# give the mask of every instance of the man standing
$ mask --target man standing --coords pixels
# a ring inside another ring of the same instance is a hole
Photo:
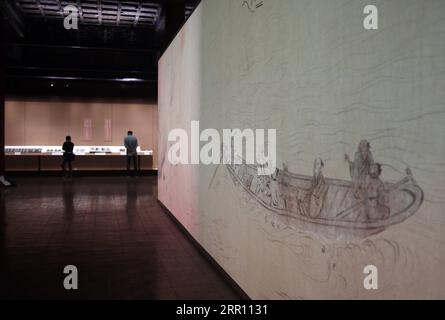
[[[69,172],[68,177],[72,177],[72,161],[74,161],[75,157],[74,152],[73,154],[74,144],[71,140],[71,136],[66,136],[66,140],[63,145],[62,148],[64,152],[63,155],[63,161],[61,166],[63,173],[63,174],[66,178],[66,164],[68,164],[68,166]]]
[[[137,170],[137,153],[138,141],[136,137],[134,136],[132,131],[128,131],[128,133],[127,137],[125,137],[124,141],[124,145],[126,149],[127,167],[127,171],[129,174],[131,163],[131,161],[133,161],[134,171],[136,174]]]
[[[362,198],[367,177],[368,177],[370,168],[374,163],[373,157],[370,148],[371,148],[370,143],[366,140],[362,140],[359,145],[358,150],[355,154],[354,161],[352,162],[347,154],[345,155],[345,159],[349,164],[350,170],[350,174],[352,179],[353,185],[353,193],[356,198]]]

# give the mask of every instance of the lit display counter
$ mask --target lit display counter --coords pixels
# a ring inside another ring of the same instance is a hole
[[[5,146],[6,164],[6,171],[52,171],[61,170],[61,166],[63,151],[60,146]],[[126,170],[126,149],[122,146],[75,146],[74,151],[76,158],[73,162],[73,170],[89,171],[108,170]],[[149,170],[153,169],[153,150],[142,150],[138,146],[138,161],[140,170]]]

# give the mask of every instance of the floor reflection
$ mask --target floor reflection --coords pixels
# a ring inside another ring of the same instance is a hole
[[[122,177],[88,177],[66,180],[55,178],[16,178],[18,187],[1,193],[0,204],[0,241],[2,258],[0,262],[0,297],[4,299],[45,299],[49,298],[66,299],[237,299],[237,295],[189,242],[161,209],[156,199],[157,177],[126,178]],[[69,292],[63,288],[63,268],[67,265],[75,265],[79,272],[79,290]]]
[[[126,212],[128,218],[128,222],[131,226],[135,220],[136,215],[137,217],[137,199],[138,201],[137,185],[136,185],[138,180],[137,180],[133,178],[131,179],[127,179],[126,182],[126,202],[125,206]]]
[[[74,194],[72,185],[73,181],[71,180],[64,180],[63,182],[62,195],[63,203],[63,207],[65,214],[66,219],[69,223],[73,220],[74,212],[75,212],[74,205],[74,201],[73,199],[75,195]]]

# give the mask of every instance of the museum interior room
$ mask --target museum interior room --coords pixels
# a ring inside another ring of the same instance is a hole
[[[2,31],[0,135],[0,299],[129,300],[359,300],[445,299],[445,143],[445,0],[3,0],[2,5]]]

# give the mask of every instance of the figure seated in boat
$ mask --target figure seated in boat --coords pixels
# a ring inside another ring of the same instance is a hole
[[[352,189],[354,197],[359,199],[363,199],[363,195],[365,190],[365,186],[366,182],[369,172],[371,166],[374,162],[372,154],[370,150],[371,147],[369,142],[367,140],[363,140],[359,143],[358,150],[355,154],[354,161],[350,161],[349,155],[345,154],[345,159],[349,164],[350,174],[352,179],[353,185],[353,189]]]
[[[258,198],[263,202],[268,205],[271,205],[271,192],[270,187],[271,177],[269,176],[259,176],[259,181],[261,182],[256,185],[256,191],[255,193]]]
[[[255,175],[251,181],[250,190],[263,202],[267,205],[279,209],[286,209],[286,202],[282,194],[281,187],[279,180],[278,169],[273,174],[268,176],[264,175]]]
[[[246,187],[250,188],[252,181],[252,177],[248,172],[246,162],[244,159],[242,162],[242,164],[238,165],[235,166],[235,173]]]
[[[262,190],[264,190],[264,186],[267,182],[266,181],[265,176],[257,175],[255,174],[252,179],[251,186],[250,184],[250,189],[254,194],[259,195]]]
[[[311,186],[308,190],[304,190],[303,193],[298,196],[297,202],[297,206],[299,211],[302,216],[306,216],[310,218],[317,218],[320,214],[324,204],[328,189],[328,186],[325,181],[322,170],[324,166],[324,163],[322,159],[319,158],[314,161],[314,170]]]
[[[367,220],[381,220],[389,218],[390,214],[390,210],[387,204],[387,198],[388,190],[386,190],[384,183],[381,181],[380,176],[382,172],[381,164],[375,163],[370,166],[369,175],[366,182],[366,188],[365,211]]]
[[[269,187],[271,200],[271,206],[278,209],[285,209],[286,207],[286,202],[281,191],[281,189],[280,185],[281,185],[278,180],[279,174],[278,176],[279,171],[277,168],[274,174],[272,174],[271,179],[269,183]]]
[[[253,193],[257,195],[267,192],[268,188],[268,185],[270,176],[263,174],[255,174],[251,177],[249,186],[248,186]],[[259,170],[264,172],[264,169],[262,165],[259,165],[258,168]]]

